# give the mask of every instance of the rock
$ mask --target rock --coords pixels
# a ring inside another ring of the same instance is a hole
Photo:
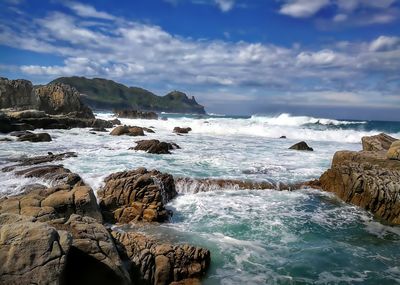
[[[94,119],[94,116],[90,108],[83,104],[80,98],[79,92],[74,88],[68,85],[60,83],[54,83],[50,84],[36,88],[35,93],[39,101],[39,105],[38,109],[44,111],[48,114],[69,114],[74,117],[83,118]]]
[[[160,120],[165,121],[169,120],[168,119],[167,117],[161,117]]]
[[[88,131],[95,132],[106,132],[108,131],[104,128],[93,128]]]
[[[309,147],[306,142],[302,141],[300,142],[295,144],[290,147],[289,149],[298,150],[309,151],[313,151],[313,148]]]
[[[110,120],[108,121],[111,122],[114,126],[117,125],[121,125],[121,121],[119,119],[115,118],[116,119]]]
[[[395,140],[391,145],[386,155],[388,159],[399,160],[400,160],[400,140]]]
[[[358,152],[346,151],[339,151],[334,154],[331,168],[326,171],[319,179],[321,187],[324,191],[333,192],[344,201],[357,205],[371,212],[378,218],[388,223],[398,225],[400,224],[400,161],[396,160],[387,160],[385,152],[379,151],[362,151]]]
[[[155,133],[155,131],[150,128],[142,127],[143,130],[148,133]]]
[[[379,151],[388,150],[393,142],[397,140],[396,139],[386,134],[382,133],[379,134],[374,136],[368,136],[362,137],[362,142],[363,150],[368,151]]]
[[[120,136],[120,135],[139,136],[144,136],[144,133],[143,128],[135,126],[131,127],[132,126],[118,126],[111,131],[110,135]]]
[[[281,136],[280,139],[286,139],[288,137],[285,136]]]
[[[17,119],[36,118],[41,118],[50,117],[43,111],[41,111],[33,109],[31,110],[13,111],[7,112],[8,116],[13,119]]]
[[[186,245],[174,245],[157,241],[156,239],[148,237],[138,233],[132,232],[122,232],[112,231],[112,234],[116,241],[119,249],[123,254],[132,264],[131,266],[139,272],[140,279],[135,280],[139,285],[144,283],[162,285],[185,280],[190,278],[193,282],[197,281],[204,276],[210,264],[210,253],[207,249]]]
[[[19,109],[29,109],[35,106],[37,106],[38,102],[37,98],[33,92],[33,84],[29,81],[20,79],[16,80],[9,80],[6,78],[0,78],[0,109],[12,108]]]
[[[0,142],[13,142],[14,140],[10,138],[6,138],[8,137],[4,138],[2,138],[1,137]]]
[[[51,136],[47,133],[27,133],[29,134],[25,134],[18,137],[18,141],[22,141],[39,142],[48,142],[52,141]]]
[[[97,193],[101,210],[106,221],[111,222],[128,223],[132,221],[162,222],[168,219],[171,213],[165,209],[165,204],[177,195],[175,188],[174,180],[172,176],[168,174],[164,174],[156,170],[148,171],[144,168],[140,168],[130,171],[120,172],[112,174],[105,179],[105,185]]]
[[[189,127],[183,128],[179,127],[175,127],[173,130],[174,133],[183,134],[185,134],[193,130]]]
[[[146,151],[146,152],[156,154],[170,154],[172,153],[168,150],[179,149],[181,148],[177,145],[178,144],[172,143],[161,142],[158,140],[152,139],[154,140],[143,140],[135,142],[138,144],[133,148],[130,148],[130,149]]]
[[[69,152],[57,154],[54,154],[50,152],[48,155],[32,157],[27,158],[23,157],[12,161],[20,162],[18,164],[14,164],[14,165],[3,168],[2,171],[6,172],[14,170],[17,167],[23,166],[34,165],[45,163],[62,160],[66,158],[75,157],[78,155],[74,152]]]
[[[157,120],[158,119],[158,115],[154,112],[147,112],[135,110],[128,110],[124,109],[126,110],[114,110],[114,112],[117,116],[122,118],[139,119],[153,119]]]
[[[58,231],[54,228],[44,223],[37,222],[32,218],[25,217],[13,214],[1,214],[0,217],[0,284],[59,284],[62,275],[67,263],[67,257],[71,244],[71,236],[64,231]]]

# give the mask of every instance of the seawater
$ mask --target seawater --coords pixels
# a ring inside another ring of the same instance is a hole
[[[171,222],[155,227],[149,226],[136,229],[176,242],[187,242],[209,248],[212,254],[211,268],[204,280],[206,284],[400,284],[400,228],[382,225],[364,210],[341,202],[333,195],[314,190],[284,191],[256,191],[227,189],[202,193],[187,193],[185,185],[177,184],[177,190],[181,194],[167,205],[175,212]],[[52,142],[35,144],[26,142],[0,143],[0,167],[10,165],[9,158],[42,155],[51,152],[76,151],[79,157],[59,162],[80,175],[95,191],[101,187],[103,179],[111,173],[139,167],[153,168],[170,173],[177,177],[246,179],[261,181],[292,183],[317,178],[329,167],[334,153],[338,150],[361,150],[361,136],[385,132],[395,137],[400,137],[400,122],[388,122],[340,120],[291,115],[238,117],[161,114],[169,120],[139,120],[121,119],[123,124],[154,127],[156,134],[146,134],[146,139],[154,138],[179,144],[182,149],[173,151],[173,155],[156,155],[127,150],[144,137],[111,136],[107,133],[90,134],[89,129],[47,130],[53,138]],[[1,173],[0,195],[14,195],[20,192],[24,185],[32,183],[50,184],[46,181],[16,177],[11,173]],[[289,150],[289,146],[303,139],[313,148],[315,152],[301,152]],[[190,127],[194,130],[188,135],[179,136],[171,132],[175,126]],[[112,113],[97,113],[98,118],[111,119]],[[278,139],[284,135],[288,139]]]

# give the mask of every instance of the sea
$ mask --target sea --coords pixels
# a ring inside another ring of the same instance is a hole
[[[358,207],[344,203],[332,194],[310,189],[287,191],[265,190],[241,190],[230,188],[210,187],[201,192],[195,191],[198,178],[209,178],[266,181],[274,184],[300,182],[318,178],[330,165],[334,153],[339,150],[362,150],[361,138],[383,132],[400,139],[400,122],[344,120],[298,116],[287,114],[242,116],[161,114],[162,120],[120,119],[123,124],[153,128],[155,133],[147,133],[145,138],[177,143],[182,149],[173,150],[172,154],[158,155],[128,149],[144,137],[111,136],[107,133],[91,133],[89,129],[46,130],[52,137],[54,141],[41,143],[19,142],[0,142],[0,168],[12,164],[11,159],[23,156],[33,156],[70,151],[77,152],[79,157],[62,160],[65,167],[78,174],[96,191],[103,185],[103,178],[114,172],[144,167],[169,173],[177,177],[193,178],[176,183],[178,196],[166,205],[174,214],[170,221],[160,225],[133,226],[127,229],[143,232],[171,242],[191,244],[207,248],[211,251],[211,266],[202,284],[400,284],[400,227],[387,226],[374,219],[371,214]],[[16,177],[11,172],[0,172],[0,196],[20,194],[25,184],[40,183],[51,186],[51,182],[37,179]],[[296,151],[287,148],[300,141],[306,141],[314,152]],[[193,128],[188,135],[178,135],[171,132],[175,126]],[[96,116],[103,119],[114,119],[113,114],[99,111]]]

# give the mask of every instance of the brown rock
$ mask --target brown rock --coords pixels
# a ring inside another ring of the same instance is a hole
[[[396,139],[386,134],[382,133],[379,134],[374,136],[368,136],[362,137],[362,142],[363,150],[368,151],[378,151],[387,150],[389,149],[391,145]]]
[[[189,132],[193,130],[189,127],[183,128],[179,127],[175,127],[173,130],[174,133],[183,134],[189,133]]]
[[[146,151],[146,152],[156,154],[170,154],[172,153],[168,150],[178,149],[180,148],[177,144],[173,143],[159,142],[161,141],[157,140],[153,139],[154,140],[143,140],[135,142],[138,144],[133,148],[130,148],[130,149]]]
[[[388,150],[386,155],[388,159],[399,160],[400,160],[400,140],[398,140],[393,142]]]
[[[118,126],[111,131],[110,135],[120,136],[120,135],[139,136],[144,136],[144,133],[143,128],[135,126],[131,127],[132,126]]]

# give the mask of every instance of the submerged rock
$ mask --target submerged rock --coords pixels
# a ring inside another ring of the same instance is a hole
[[[323,190],[335,193],[338,197],[345,201],[359,206],[371,212],[380,219],[391,224],[400,224],[400,160],[388,160],[384,151],[362,151],[358,152],[350,151],[339,151],[334,154],[331,168],[326,171],[320,178],[320,183]],[[376,144],[374,149],[380,149]]]
[[[295,144],[290,147],[289,149],[297,150],[308,151],[313,151],[313,148],[309,147],[306,142],[302,141],[300,142]]]
[[[105,185],[97,192],[99,200],[100,207],[103,213],[105,220],[111,222],[128,223],[132,221],[162,222],[168,219],[171,214],[165,207],[166,203],[177,195],[174,182],[172,175],[162,173],[156,170],[148,171],[144,168],[140,168],[130,171],[120,172],[112,174],[105,179]]]
[[[138,144],[133,148],[130,148],[130,149],[146,151],[146,152],[156,154],[171,154],[170,150],[176,149],[180,149],[180,148],[177,144],[173,143],[160,142],[159,140],[154,139],[152,140],[143,140],[135,142]]]
[[[379,134],[374,136],[368,136],[362,137],[362,142],[363,150],[368,151],[377,151],[388,150],[393,142],[397,140],[396,139],[386,134],[382,133]]]
[[[136,126],[118,126],[111,131],[110,135],[118,136],[122,135],[135,136],[145,136],[143,129],[143,128]]]
[[[127,260],[139,273],[135,281],[139,284],[169,284],[174,281],[180,281],[191,278],[193,282],[199,282],[199,278],[203,277],[210,264],[210,253],[207,249],[186,245],[174,245],[161,242],[138,233],[130,232],[122,232],[112,231],[113,236],[119,245],[119,249],[123,252],[123,256],[126,256]]]
[[[174,133],[182,134],[186,134],[190,132],[191,131],[193,130],[189,127],[183,128],[179,127],[175,127],[173,130]]]

